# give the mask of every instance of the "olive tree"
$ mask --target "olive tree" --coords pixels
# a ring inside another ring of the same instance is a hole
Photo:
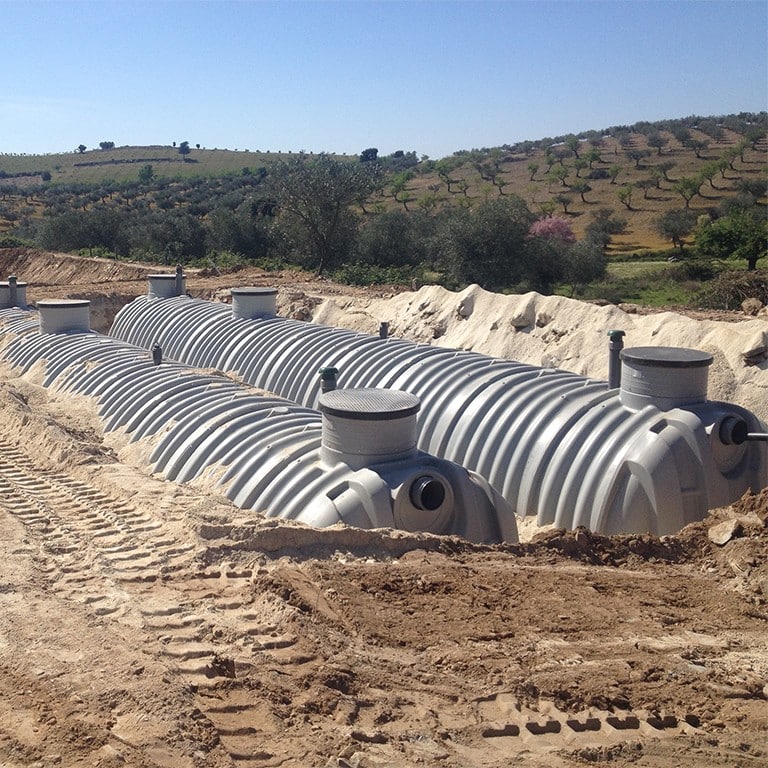
[[[684,238],[690,234],[696,224],[696,215],[692,210],[687,209],[673,210],[669,211],[659,218],[656,224],[657,230],[665,237],[671,240],[674,247],[679,247],[682,255],[684,248]]]
[[[570,295],[573,296],[577,289],[582,289],[590,283],[604,278],[607,268],[608,260],[602,245],[588,237],[571,245],[564,250],[562,282],[570,286]]]
[[[269,183],[277,204],[278,216],[283,229],[300,257],[320,275],[327,269],[342,262],[351,251],[357,230],[357,219],[351,207],[365,201],[382,183],[381,165],[374,161],[363,163],[340,160],[324,153],[315,156],[301,153],[286,160],[279,161],[271,168]]]
[[[449,219],[444,250],[447,271],[458,284],[477,283],[488,290],[496,290],[524,283],[536,288],[546,288],[553,280],[546,263],[535,258],[528,232],[535,218],[519,196],[510,195],[484,202],[471,209],[454,211]]]
[[[419,212],[411,214],[398,210],[382,213],[366,221],[360,232],[355,250],[356,260],[366,264],[374,264],[380,267],[416,267],[426,259],[431,218],[427,215]]]
[[[748,271],[755,271],[758,259],[765,257],[768,241],[768,222],[758,209],[736,209],[729,214],[713,221],[705,220],[696,229],[696,248],[701,255],[711,258],[722,259],[746,259]]]
[[[145,184],[149,184],[153,180],[155,176],[152,164],[145,164],[140,170],[138,175],[139,181]]]
[[[688,209],[693,198],[698,195],[702,182],[701,178],[685,176],[680,178],[674,185],[673,190],[685,199],[685,207]]]
[[[648,146],[657,150],[657,155],[661,156],[663,148],[669,143],[669,139],[661,135],[658,131],[655,131],[647,136],[647,142]]]
[[[604,250],[610,244],[611,236],[624,233],[627,226],[627,220],[614,215],[614,211],[609,208],[602,208],[593,214],[591,222],[587,225],[585,233],[586,238],[601,245]]]
[[[559,217],[552,216],[542,218],[532,224],[529,230],[530,249],[535,253],[537,262],[548,264],[551,278],[555,278],[570,287],[570,296],[574,295],[575,291],[593,281],[604,277],[607,266],[607,259],[601,242],[589,237],[577,242],[569,222]]]

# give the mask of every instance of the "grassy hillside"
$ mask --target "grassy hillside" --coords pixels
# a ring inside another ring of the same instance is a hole
[[[685,199],[673,189],[681,178],[698,176],[706,166],[728,156],[744,140],[740,134],[725,130],[721,141],[711,143],[698,155],[668,132],[659,132],[667,142],[660,151],[648,146],[648,138],[638,132],[619,138],[608,136],[601,140],[598,150],[600,159],[592,162],[592,167],[580,168],[573,154],[550,167],[544,150],[538,149],[528,153],[498,150],[472,154],[450,174],[451,188],[435,169],[414,176],[398,196],[410,210],[434,200],[439,204],[449,199],[469,201],[503,194],[516,194],[522,197],[533,211],[545,209],[553,205],[556,213],[569,219],[577,236],[582,236],[592,214],[602,208],[611,208],[628,222],[626,233],[613,237],[612,250],[622,252],[650,249],[669,248],[671,244],[656,231],[656,221],[666,212],[685,207]],[[701,185],[701,194],[690,201],[690,209],[703,213],[717,207],[725,198],[736,196],[743,181],[752,179],[765,181],[768,144],[763,138],[754,148],[750,147],[722,172],[718,170],[711,181]],[[667,162],[674,162],[666,177],[662,174],[657,187],[649,182]],[[392,196],[393,188],[390,183],[381,202],[388,207],[400,204]],[[564,183],[549,177],[547,168],[567,170]],[[631,198],[625,203],[619,199],[620,192],[628,185],[632,185]],[[578,160],[583,160],[591,148],[589,143],[581,142]],[[707,136],[691,129],[692,140],[706,142]],[[648,156],[633,160],[628,153],[651,152]],[[581,196],[577,185],[583,181],[590,186]],[[600,176],[607,174],[607,178],[587,178],[590,174]],[[494,180],[488,178],[495,170],[497,174]],[[610,175],[618,167],[615,179]]]
[[[703,180],[688,206],[696,213],[713,212],[726,198],[738,196],[746,183],[759,190],[758,202],[765,204],[768,144],[764,135],[756,141],[728,125],[747,124],[732,117],[700,119],[702,128],[694,127],[692,118],[665,124],[640,124],[606,131],[490,149],[463,151],[439,161],[416,158],[414,153],[398,153],[382,160],[388,171],[385,187],[365,206],[368,213],[399,208],[429,212],[447,205],[469,205],[492,196],[517,194],[524,199],[532,211],[555,212],[569,219],[577,236],[581,237],[595,212],[608,207],[628,222],[625,233],[614,236],[610,250],[615,254],[670,248],[671,244],[657,232],[657,221],[664,213],[685,207],[687,202],[674,188],[681,179],[699,177],[708,170],[710,180]],[[51,155],[0,155],[0,231],[12,230],[13,220],[36,209],[35,188],[41,185],[77,184],[97,185],[136,180],[142,167],[151,164],[155,177],[173,179],[176,189],[195,177],[217,178],[265,167],[281,156],[277,153],[192,148],[186,157],[174,146],[126,147]]]
[[[42,173],[51,173],[51,183],[75,182],[90,183],[132,180],[136,179],[140,168],[146,164],[151,164],[157,175],[178,178],[188,178],[196,176],[209,176],[216,177],[250,168],[264,166],[281,156],[277,153],[193,148],[186,157],[179,154],[178,148],[167,146],[155,146],[137,147],[125,146],[107,150],[88,150],[83,153],[76,152],[40,155],[18,155],[0,154],[0,172],[12,176],[25,173],[29,176],[12,179],[21,183],[39,183]]]

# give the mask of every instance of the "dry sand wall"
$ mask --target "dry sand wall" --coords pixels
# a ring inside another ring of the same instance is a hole
[[[616,306],[598,306],[559,296],[546,297],[534,292],[521,295],[502,295],[490,293],[473,284],[459,294],[437,286],[426,286],[416,292],[407,292],[385,299],[328,299],[318,306],[312,318],[316,322],[376,334],[381,321],[389,322],[389,334],[421,342],[477,352],[539,366],[560,368],[603,381],[608,377],[608,330],[625,330],[625,347],[673,346],[694,348],[712,353],[714,361],[709,373],[709,399],[736,403],[753,411],[764,421],[768,421],[768,354],[758,355],[757,364],[746,364],[744,353],[768,344],[768,316],[735,322],[695,319],[671,312],[643,315],[629,313]]]

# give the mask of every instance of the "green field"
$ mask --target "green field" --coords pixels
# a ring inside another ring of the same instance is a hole
[[[47,172],[51,174],[51,182],[70,182],[99,183],[112,180],[121,181],[136,179],[140,168],[146,164],[151,164],[157,175],[175,178],[190,178],[196,176],[218,177],[226,174],[240,172],[244,168],[255,168],[269,164],[281,156],[277,153],[237,150],[200,149],[192,148],[186,157],[179,154],[178,148],[167,146],[148,146],[144,147],[121,147],[110,150],[88,150],[83,153],[76,152],[44,155],[0,155],[0,171],[12,176],[19,173],[31,174]]]
[[[611,261],[608,265],[608,276],[618,279],[633,279],[652,276],[670,268],[670,261],[665,260],[663,261]]]

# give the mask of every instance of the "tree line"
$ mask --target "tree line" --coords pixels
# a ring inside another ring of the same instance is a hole
[[[268,165],[222,177],[158,178],[148,162],[133,180],[124,182],[35,184],[18,187],[10,180],[0,184],[0,217],[12,223],[15,236],[44,248],[171,263],[228,265],[239,260],[268,266],[295,265],[352,282],[440,281],[451,288],[475,282],[490,290],[548,290],[566,285],[572,292],[604,275],[607,246],[628,222],[605,206],[593,212],[583,237],[577,242],[567,218],[556,215],[556,203],[539,204],[534,212],[520,196],[506,193],[498,173],[498,151],[472,156],[477,172],[499,190],[497,196],[468,197],[453,173],[461,157],[428,163],[411,152],[399,152],[382,159],[375,148],[368,148],[353,160],[301,153]],[[743,258],[751,270],[765,251],[765,207],[756,202],[762,190],[743,188],[737,196],[723,200],[719,210],[698,218],[687,205],[660,218],[656,225],[683,257],[687,240],[694,236],[696,246],[686,254],[711,259]],[[569,168],[564,161],[569,156],[577,178],[602,170],[598,145],[568,138],[561,147],[549,147],[544,157],[550,172]],[[411,207],[406,183],[421,165],[435,170],[450,192],[438,205],[429,203],[430,189]],[[647,144],[661,152],[665,138],[649,134]],[[385,194],[403,206],[398,209],[386,208],[381,202]],[[565,185],[565,176],[553,174],[550,182]],[[539,165],[529,164],[532,180],[539,171]],[[639,165],[651,150],[632,160]],[[680,142],[685,140],[685,127],[678,129]]]
[[[215,179],[200,178],[179,182],[155,177],[151,165],[144,165],[135,181],[100,185],[78,184],[43,185],[26,189],[26,209],[16,221],[15,235],[45,249],[172,263],[225,265],[237,261],[268,265],[292,265],[355,282],[410,282],[414,280],[439,280],[452,287],[475,282],[491,290],[550,290],[562,282],[574,287],[600,277],[606,268],[605,247],[617,225],[608,211],[596,217],[591,235],[577,244],[567,221],[550,216],[548,226],[516,195],[430,210],[391,210],[375,213],[366,210],[366,202],[381,191],[388,177],[383,165],[369,153],[359,160],[340,160],[326,154],[293,156],[267,168],[245,169],[237,175]],[[8,189],[0,186],[0,205]]]

